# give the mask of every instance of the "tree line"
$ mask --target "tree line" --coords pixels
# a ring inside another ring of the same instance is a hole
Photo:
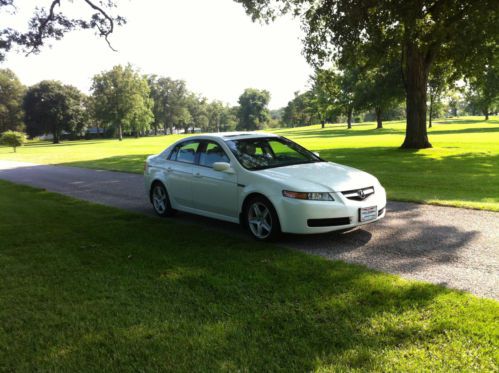
[[[63,136],[74,138],[85,136],[117,137],[120,141],[126,135],[138,137],[146,135],[169,134],[181,132],[187,133],[196,131],[211,132],[236,130],[255,130],[264,128],[271,120],[268,105],[271,96],[268,91],[249,88],[244,91],[239,98],[239,105],[231,106],[218,100],[209,101],[204,97],[188,90],[185,81],[154,75],[144,75],[130,65],[124,66],[118,65],[93,77],[90,96],[85,94],[73,86],[50,80],[43,81],[30,87],[24,87],[14,73],[7,69],[0,70],[0,133],[10,130],[23,131],[31,138],[43,135],[51,135],[54,143],[60,142]]]
[[[315,112],[321,122],[334,113],[341,113],[351,125],[353,112],[361,110],[373,110],[379,122],[402,97],[405,104],[406,133],[402,148],[422,148],[431,147],[427,132],[427,118],[432,119],[439,105],[439,97],[451,81],[463,80],[468,84],[467,98],[474,111],[481,111],[486,117],[497,109],[499,51],[497,42],[499,35],[499,2],[495,0],[418,0],[414,1],[398,0],[330,0],[326,1],[306,0],[233,0],[242,4],[253,20],[271,21],[288,12],[300,20],[304,31],[303,50],[306,59],[316,70],[313,89],[295,102],[297,108],[307,104],[307,113]],[[115,0],[98,1],[84,0],[92,11],[91,17],[68,18],[60,9],[61,0],[52,0],[47,7],[38,6],[24,29],[0,28],[0,62],[11,48],[18,47],[30,53],[37,53],[46,40],[62,38],[67,32],[77,29],[93,29],[109,43],[108,37],[116,27],[127,22],[123,17],[113,14],[117,4]],[[269,116],[268,110],[256,113],[257,102],[252,110],[238,110],[240,124],[249,121],[252,127],[261,125]],[[120,130],[127,132],[125,127],[131,127],[137,133],[138,117],[150,115],[147,110],[129,112]],[[205,117],[194,111],[181,110],[169,119],[172,124],[174,119],[186,126],[187,122]],[[296,117],[291,106],[284,114],[282,110],[271,114],[273,119],[285,114],[289,117]],[[16,0],[2,0],[0,8],[9,7],[15,9]],[[400,81],[403,89],[401,97],[397,93]],[[258,96],[264,99],[265,93],[260,91]],[[398,78],[391,73],[398,70]],[[312,101],[316,108],[310,107]]]
[[[406,119],[405,93],[399,65],[395,59],[379,65],[362,64],[357,60],[356,64],[348,64],[344,66],[337,66],[327,69],[317,69],[311,79],[311,88],[303,93],[296,92],[294,98],[280,111],[279,116],[284,126],[291,127],[321,123],[323,128],[326,123],[347,123],[347,128],[351,128],[353,121],[376,121],[376,128],[383,128],[383,120]],[[477,71],[463,76],[455,73],[448,65],[441,64],[435,67],[429,77],[427,92],[427,107],[428,127],[432,128],[432,120],[444,116],[451,117],[461,115],[483,115],[487,121],[490,114],[499,112],[499,70],[497,65],[489,65],[482,71]]]

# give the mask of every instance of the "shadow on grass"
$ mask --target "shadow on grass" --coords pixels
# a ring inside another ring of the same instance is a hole
[[[295,140],[311,138],[323,138],[346,137],[372,136],[387,135],[405,135],[405,126],[398,129],[387,127],[381,129],[377,129],[372,126],[368,127],[372,127],[361,130],[349,130],[342,127],[326,127],[325,129],[303,130],[303,129],[294,131],[292,129],[282,133],[285,137],[290,137]],[[499,128],[483,127],[459,129],[447,129],[447,126],[440,126],[441,123],[436,123],[433,128],[429,129],[430,141],[431,143],[431,136],[438,135],[481,133],[494,133],[499,132]],[[483,121],[477,121],[477,123],[483,124]],[[451,122],[449,124],[455,124],[457,123]],[[366,127],[368,125],[362,125],[362,127]]]
[[[29,142],[24,145],[26,147],[55,147],[53,148],[68,146],[81,145],[85,145],[98,144],[103,142],[106,140],[110,140],[108,139],[104,139],[99,141],[92,140],[64,140],[57,144],[53,144],[52,142],[48,141],[43,141]]]
[[[468,338],[467,324],[454,319],[438,321],[456,305],[473,310],[476,302],[472,298],[429,284],[405,282],[391,276],[338,262],[330,262],[266,245],[251,243],[201,229],[194,234],[193,228],[86,204],[16,186],[2,186],[0,217],[9,210],[9,224],[0,225],[0,235],[10,238],[8,244],[1,249],[0,264],[3,269],[1,322],[7,335],[15,335],[17,339],[3,346],[3,367],[14,371],[22,361],[25,368],[89,369],[194,370],[308,371],[325,367],[368,370],[390,366],[404,370],[404,359],[397,351],[424,346],[420,353],[427,353],[428,364],[432,364],[432,351],[445,356],[447,349],[457,363],[463,354],[452,349],[450,340]],[[37,210],[29,237],[18,234],[17,230],[24,226],[26,212]],[[435,340],[450,333],[453,337],[441,346]],[[44,227],[43,221],[51,223],[50,239]],[[473,322],[482,322],[480,316],[474,316]],[[438,303],[441,296],[447,297],[446,301]],[[33,282],[25,281],[27,272]]]
[[[466,119],[449,119],[447,120],[443,119],[443,120],[439,119],[434,121],[435,124],[451,124],[449,125],[456,124],[460,125],[473,124],[478,124],[478,123],[482,124],[486,123],[493,124],[499,124],[499,119],[495,119],[489,118],[489,120],[485,122],[484,118],[478,119],[468,119],[464,118]]]
[[[93,160],[85,161],[79,161],[64,163],[60,164],[60,165],[85,168],[102,169],[114,171],[119,171],[137,173],[142,173],[143,171],[144,163],[146,159],[150,154],[139,154],[135,155],[130,155],[116,156],[105,158]]]
[[[385,128],[381,129],[371,128],[363,130],[351,130],[335,127],[337,128],[326,127],[325,129],[309,130],[303,130],[303,129],[294,131],[290,130],[281,134],[286,137],[290,137],[294,140],[310,138],[319,138],[342,137],[375,136],[379,135],[396,134],[403,134],[406,132],[402,129]]]
[[[482,133],[489,133],[493,134],[497,132],[499,132],[499,127],[495,128],[485,127],[472,128],[457,130],[441,130],[442,127],[441,127],[436,126],[431,129],[429,129],[429,134],[430,136],[438,135],[459,134]],[[431,136],[430,138],[431,141]]]

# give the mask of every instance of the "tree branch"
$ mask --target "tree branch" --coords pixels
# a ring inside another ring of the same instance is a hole
[[[97,11],[107,19],[109,23],[109,29],[106,31],[102,30],[99,26],[98,28],[101,34],[102,37],[103,35],[110,49],[116,52],[116,51],[112,46],[109,40],[108,41],[108,37],[114,30],[114,22],[113,18],[108,15],[102,8],[94,4],[92,1],[88,0],[84,0],[90,7]]]

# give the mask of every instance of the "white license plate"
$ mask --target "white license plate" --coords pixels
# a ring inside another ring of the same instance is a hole
[[[360,208],[359,211],[360,222],[363,222],[373,220],[377,218],[377,206],[372,206],[370,207]]]

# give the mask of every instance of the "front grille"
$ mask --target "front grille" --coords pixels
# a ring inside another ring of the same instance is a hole
[[[309,219],[308,218],[307,223],[309,227],[321,227],[334,226],[349,225],[351,222],[349,217],[339,217],[341,218],[337,218],[315,219]]]
[[[366,187],[366,188],[344,191],[341,193],[348,199],[358,201],[363,201],[375,193],[374,187]]]

